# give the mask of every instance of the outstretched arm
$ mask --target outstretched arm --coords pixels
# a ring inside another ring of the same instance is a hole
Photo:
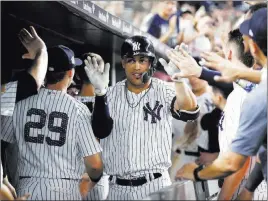
[[[109,72],[110,66],[107,62],[104,66],[104,62],[100,56],[96,54],[92,54],[86,58],[85,63],[86,65],[85,70],[87,75],[90,81],[94,87],[96,96],[95,97],[95,101],[92,118],[92,128],[95,136],[100,139],[103,139],[109,136],[113,127],[113,120],[110,115],[106,96],[109,80]]]
[[[33,26],[30,27],[31,33],[28,32],[25,28],[21,30],[19,34],[19,38],[22,43],[24,46],[28,51],[29,52],[25,54],[21,57],[24,59],[29,59],[33,60],[33,64],[30,69],[29,67],[28,73],[35,79],[37,85],[37,89],[39,89],[43,83],[46,74],[48,61],[48,57],[47,50],[46,46],[44,42],[37,34]]]

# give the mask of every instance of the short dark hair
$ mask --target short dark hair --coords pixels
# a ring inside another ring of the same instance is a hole
[[[259,3],[257,4],[251,5],[248,10],[248,12],[252,14],[258,10],[262,8],[267,8],[267,3]]]
[[[228,42],[230,43],[234,43],[236,45],[238,52],[238,56],[242,63],[249,67],[253,67],[252,66],[254,62],[254,59],[251,54],[250,52],[245,53],[244,51],[243,36],[239,30],[240,29],[234,29],[228,33]]]
[[[46,77],[46,84],[56,84],[58,82],[62,81],[66,73],[67,72],[47,72]]]

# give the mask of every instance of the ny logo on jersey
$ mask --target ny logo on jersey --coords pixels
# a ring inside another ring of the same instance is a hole
[[[133,45],[133,51],[137,51],[140,50],[140,43],[136,42],[134,42]]]
[[[151,115],[152,117],[151,123],[156,123],[156,119],[160,121],[161,119],[160,115],[160,111],[163,106],[162,104],[158,104],[161,102],[157,101],[156,102],[156,103],[153,109],[153,111],[151,108],[148,101],[146,104],[147,105],[143,107],[143,109],[145,113],[144,120],[147,121],[148,121],[148,115]]]
[[[207,99],[205,99],[205,104],[207,108],[207,110],[208,112],[212,110],[214,107],[213,103],[212,103]]]

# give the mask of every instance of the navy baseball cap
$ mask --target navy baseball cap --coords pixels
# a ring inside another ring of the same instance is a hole
[[[49,48],[48,49],[48,72],[64,72],[76,67],[82,65],[83,62],[79,58],[75,58],[74,52],[69,48],[65,46],[61,45],[59,45]]]
[[[244,35],[246,35],[253,39],[259,47],[264,46],[260,43],[262,43],[266,41],[262,41],[266,39],[267,42],[267,8],[262,8],[253,13],[252,17],[248,20],[244,21],[240,26],[240,32]]]

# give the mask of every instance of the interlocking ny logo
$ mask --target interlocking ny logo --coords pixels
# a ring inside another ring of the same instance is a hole
[[[148,121],[148,115],[151,115],[152,117],[151,123],[156,123],[156,119],[160,121],[161,119],[160,115],[160,111],[163,106],[162,104],[159,104],[159,101],[156,101],[156,106],[155,104],[153,111],[151,108],[148,101],[146,104],[147,105],[143,107],[143,109],[145,113],[145,115],[144,120],[147,121]]]
[[[133,51],[137,51],[140,50],[140,43],[136,42],[134,42],[133,45]]]

